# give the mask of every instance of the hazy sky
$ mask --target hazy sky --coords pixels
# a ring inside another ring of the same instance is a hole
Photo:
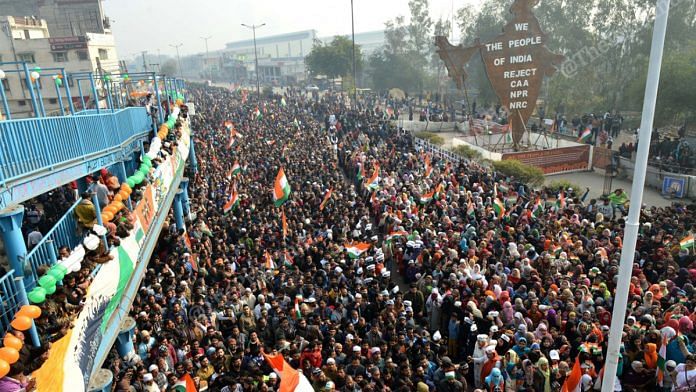
[[[118,47],[120,57],[127,59],[145,49],[154,54],[159,48],[163,54],[175,54],[175,49],[168,45],[182,43],[181,54],[201,53],[205,50],[204,41],[198,37],[213,36],[208,42],[210,50],[222,49],[227,42],[251,38],[252,32],[239,24],[266,23],[264,27],[257,31],[257,37],[316,28],[320,37],[351,33],[350,0],[129,0],[104,0],[105,14],[113,20],[112,27]],[[356,33],[383,29],[385,21],[402,14],[408,19],[408,0],[354,0]],[[430,0],[431,16],[435,21],[441,16],[446,19],[451,17],[452,7],[456,10],[467,4],[477,3],[477,0]]]

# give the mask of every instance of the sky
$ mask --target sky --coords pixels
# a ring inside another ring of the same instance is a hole
[[[103,0],[104,11],[112,21],[112,27],[120,57],[128,60],[145,50],[155,55],[158,49],[164,54],[175,55],[177,50],[169,45],[183,44],[180,48],[181,55],[205,52],[205,42],[200,37],[213,36],[208,41],[209,50],[224,49],[225,43],[252,38],[252,32],[240,24],[267,24],[257,31],[257,37],[311,29],[317,30],[320,37],[351,33],[350,0],[134,0]],[[354,0],[355,26],[356,33],[383,29],[385,21],[403,14],[408,22],[408,0]],[[436,20],[441,16],[445,19],[451,18],[452,11],[478,1],[474,0],[429,0],[431,19]]]

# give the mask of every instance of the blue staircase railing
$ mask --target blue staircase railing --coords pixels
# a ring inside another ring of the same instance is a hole
[[[0,122],[0,184],[7,186],[35,173],[56,168],[76,160],[85,160],[91,155],[119,148],[132,138],[147,135],[151,126],[151,118],[143,107],[132,107],[113,111],[104,111],[100,114],[91,114],[72,116],[21,119]]]
[[[3,332],[9,330],[11,321],[14,319],[16,313],[22,305],[22,304],[19,298],[18,289],[15,282],[14,270],[11,270],[0,278],[0,327]]]
[[[46,265],[50,266],[56,263],[60,247],[65,246],[72,250],[81,242],[82,236],[78,235],[77,230],[78,225],[75,217],[74,210],[82,200],[80,197],[66,212],[61,218],[32,250],[26,255],[25,272],[25,276],[30,278],[25,280],[26,291],[28,291],[34,288],[39,278],[38,270],[41,266]]]

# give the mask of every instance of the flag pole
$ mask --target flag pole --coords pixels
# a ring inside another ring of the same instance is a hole
[[[646,174],[652,129],[660,76],[662,59],[670,4],[670,0],[657,0],[653,35],[642,115],[639,141],[632,186],[632,196],[626,224],[617,285],[614,298],[614,306],[610,330],[607,357],[601,392],[614,392],[614,388],[620,353],[621,340],[626,312],[630,279],[635,255],[635,251],[638,234],[644,186]]]

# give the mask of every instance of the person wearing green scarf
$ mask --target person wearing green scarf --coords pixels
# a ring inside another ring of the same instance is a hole
[[[536,364],[536,373],[534,378],[536,390],[542,392],[551,392],[551,374],[548,361],[545,357],[541,357]]]

